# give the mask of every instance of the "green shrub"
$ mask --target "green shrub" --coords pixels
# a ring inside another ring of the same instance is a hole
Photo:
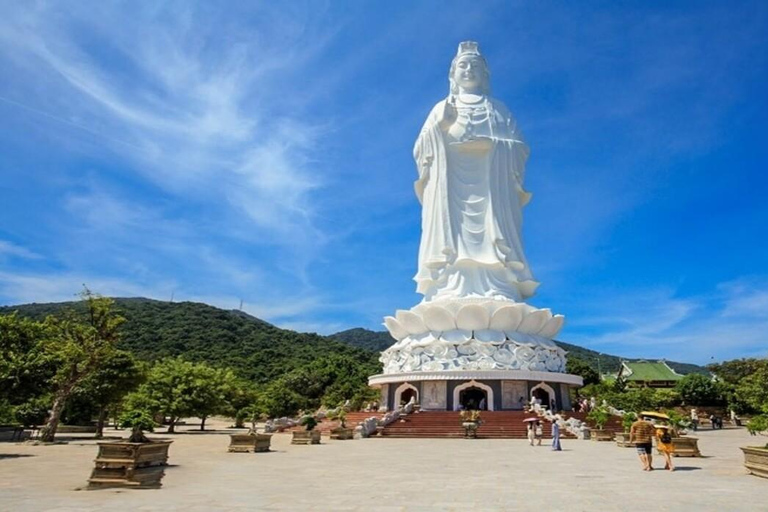
[[[48,411],[52,400],[46,396],[32,399],[20,405],[15,408],[14,415],[17,421],[26,427],[31,427],[43,424],[48,416]]]
[[[598,407],[590,411],[586,418],[592,422],[596,425],[598,430],[602,430],[603,428],[610,418],[610,414],[606,407]]]
[[[305,427],[306,431],[312,431],[316,427],[319,422],[314,416],[310,415],[306,415],[301,418],[299,424]]]
[[[633,412],[627,412],[622,418],[622,425],[626,433],[631,429],[632,424],[637,420],[637,415]]]
[[[133,431],[128,442],[146,443],[150,441],[142,433],[146,431],[150,432],[154,430],[155,423],[150,412],[142,409],[134,409],[123,412],[118,422],[122,428],[129,428]]]

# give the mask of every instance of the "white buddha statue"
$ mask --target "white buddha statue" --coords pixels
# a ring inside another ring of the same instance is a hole
[[[416,280],[418,292],[424,295],[423,303],[469,297],[522,301],[533,295],[538,283],[534,281],[523,251],[522,234],[522,208],[531,197],[522,187],[529,149],[513,117],[504,104],[490,97],[489,69],[475,42],[462,42],[450,68],[450,94],[432,109],[415,144],[414,153],[419,175],[414,187],[422,206],[422,231]]]

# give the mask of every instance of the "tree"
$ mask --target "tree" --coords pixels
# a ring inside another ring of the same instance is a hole
[[[84,318],[71,309],[60,318],[50,317],[45,321],[51,328],[51,335],[45,339],[42,348],[44,357],[56,364],[57,370],[52,380],[54,388],[53,402],[48,420],[41,432],[41,441],[53,442],[66,403],[78,385],[94,373],[113,353],[119,337],[118,328],[125,320],[113,310],[114,302],[108,298],[95,295],[86,288],[81,295],[86,311]]]
[[[97,438],[103,437],[103,430],[111,407],[118,405],[128,393],[136,390],[145,378],[145,372],[139,363],[131,353],[116,349],[103,363],[99,368],[83,381],[73,396],[73,401],[90,404],[97,414]]]
[[[574,357],[568,357],[566,365],[566,373],[582,376],[584,385],[595,384],[600,382],[601,378],[598,372],[591,367],[588,363],[581,359]]]
[[[743,378],[740,382],[736,389],[737,394],[754,410],[768,416],[768,365],[764,365],[752,374]]]
[[[194,386],[194,364],[181,358],[168,358],[156,363],[149,371],[146,382],[141,385],[137,393],[129,395],[125,409],[132,409],[138,408],[135,404],[142,401],[151,412],[161,414],[169,418],[168,433],[175,432],[176,423],[180,418],[190,416],[193,412],[193,401],[191,393]]]
[[[719,380],[733,385],[737,385],[746,377],[762,369],[768,368],[768,359],[744,358],[710,365],[707,367]]]
[[[233,394],[233,389],[236,384],[236,378],[232,370],[213,368],[201,362],[192,366],[192,370],[194,374],[193,385],[191,391],[192,402],[191,406],[192,414],[201,418],[200,430],[205,430],[206,419],[211,415],[227,411],[228,399]]]
[[[700,374],[688,374],[676,383],[675,389],[679,394],[684,403],[688,405],[715,405],[721,403],[723,398],[722,388],[714,381],[710,378]]]
[[[168,433],[173,433],[179,419],[191,416],[199,416],[202,420],[200,430],[204,430],[207,417],[218,412],[227,410],[227,398],[231,396],[236,377],[231,370],[214,368],[204,363],[193,363],[180,358],[169,358],[156,363],[149,371],[146,382],[140,386],[138,394],[144,398],[152,412],[161,414],[169,418]],[[140,398],[131,396],[133,403]]]
[[[8,315],[0,315],[0,400],[5,400],[14,407],[29,401],[34,400],[50,392],[50,380],[56,370],[53,362],[43,357],[40,348],[43,340],[49,336],[51,332],[50,325],[21,317],[15,313]]]

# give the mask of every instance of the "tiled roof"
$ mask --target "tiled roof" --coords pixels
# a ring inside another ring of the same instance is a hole
[[[627,368],[622,370],[622,373],[627,381],[641,381],[645,382],[654,381],[665,381],[680,380],[683,376],[674,372],[665,362],[628,362],[626,361],[622,364]],[[627,373],[626,369],[631,370]]]

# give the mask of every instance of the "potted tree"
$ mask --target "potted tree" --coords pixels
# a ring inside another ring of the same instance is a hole
[[[133,409],[124,412],[120,419],[121,427],[131,429],[131,434],[127,441],[98,442],[99,450],[95,463],[95,467],[89,480],[89,489],[115,487],[140,488],[160,488],[168,458],[168,450],[172,440],[150,440],[144,435],[144,431],[153,431],[154,423],[152,416],[147,411]]]
[[[230,434],[230,444],[228,448],[229,452],[245,453],[252,452],[270,452],[272,434],[262,433],[258,433],[256,425],[257,420],[266,421],[266,415],[260,412],[257,407],[247,409],[245,415],[250,418],[251,426],[248,432]]]
[[[330,431],[330,439],[345,440],[353,439],[353,430],[346,427],[346,412],[342,406],[335,411],[329,413],[328,418],[332,420],[338,420],[340,425]]]
[[[685,435],[690,424],[690,420],[675,410],[667,410],[666,413],[669,418],[669,424],[673,427],[672,432],[672,442],[674,449],[673,456],[680,457],[700,457],[701,455],[698,445],[698,438]]]
[[[300,420],[299,424],[305,427],[305,431],[293,431],[292,444],[320,444],[320,432],[313,429],[319,424],[318,419],[311,415],[305,415]]]
[[[480,416],[480,411],[476,410],[465,410],[460,412],[460,418],[462,421],[462,425],[465,430],[465,438],[477,438],[477,431],[482,422]]]
[[[740,447],[744,454],[745,460],[744,464],[749,473],[761,477],[768,478],[768,443],[762,446]],[[768,436],[768,414],[761,414],[750,419],[746,426],[751,435],[759,435]]]
[[[629,442],[630,434],[629,432],[632,424],[637,420],[637,415],[633,412],[629,412],[624,414],[622,418],[622,422],[623,432],[613,434],[615,438],[618,447],[634,447],[635,444]]]
[[[596,428],[591,430],[591,439],[597,441],[613,441],[613,433],[608,430],[604,430],[604,427],[610,418],[610,413],[606,407],[601,406],[595,408],[587,415],[587,419],[595,424]]]

